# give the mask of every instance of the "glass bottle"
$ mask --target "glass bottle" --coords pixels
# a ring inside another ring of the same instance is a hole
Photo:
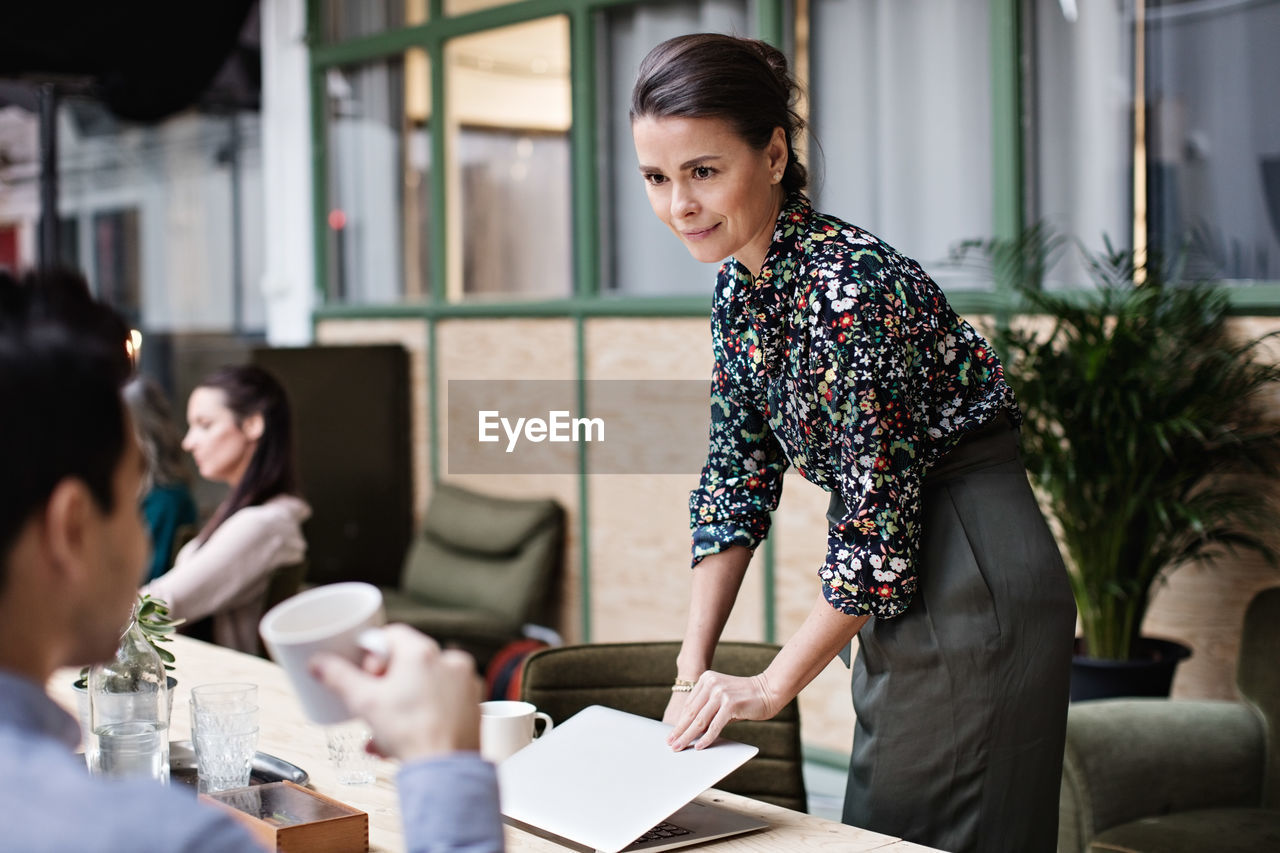
[[[169,782],[169,700],[166,671],[159,655],[147,640],[138,623],[139,604],[136,602],[113,659],[93,666],[90,671],[88,686],[90,705],[90,735],[87,747],[90,771],[97,775],[156,779],[164,785]]]

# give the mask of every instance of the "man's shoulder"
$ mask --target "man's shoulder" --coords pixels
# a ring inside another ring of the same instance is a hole
[[[150,782],[102,780],[89,776],[81,757],[44,738],[16,741],[8,731],[0,734],[0,793],[13,815],[22,815],[6,829],[0,848],[37,852],[42,851],[251,851],[257,849],[248,833],[226,813],[197,802],[194,791],[162,787]]]
[[[104,780],[89,775],[83,758],[57,737],[41,693],[29,689],[18,679],[6,677],[0,685],[7,689],[8,716],[0,720],[0,799],[15,818],[0,836],[0,849],[37,853],[41,851],[240,851],[257,849],[246,831],[224,812],[197,803],[194,791],[162,787],[151,782]]]

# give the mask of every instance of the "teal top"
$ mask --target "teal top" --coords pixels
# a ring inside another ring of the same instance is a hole
[[[142,498],[141,509],[150,533],[153,550],[147,581],[154,580],[167,572],[172,562],[175,539],[180,528],[187,525],[195,525],[197,518],[196,507],[189,489],[184,483],[156,485]]]

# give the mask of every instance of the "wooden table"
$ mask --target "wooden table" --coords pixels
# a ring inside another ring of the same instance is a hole
[[[190,739],[188,702],[191,688],[202,683],[240,681],[258,684],[261,710],[259,750],[291,762],[308,772],[313,789],[369,813],[371,851],[382,853],[405,851],[395,781],[397,762],[378,760],[376,783],[367,785],[341,785],[328,760],[324,729],[307,721],[281,669],[272,662],[179,635],[170,646],[177,660],[174,675],[179,682],[172,700],[171,740]],[[723,853],[775,853],[779,851],[823,851],[897,853],[923,853],[930,848],[713,789],[699,798],[767,821],[771,829],[697,848]],[[508,850],[535,853],[563,853],[566,847],[508,826],[505,834]],[[48,685],[50,695],[75,715],[74,669],[56,671]]]

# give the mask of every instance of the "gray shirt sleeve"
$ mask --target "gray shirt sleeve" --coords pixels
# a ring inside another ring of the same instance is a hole
[[[496,773],[494,767],[474,752],[459,752],[437,758],[409,763],[399,771],[398,780],[406,849],[412,853],[501,853],[504,849],[503,827],[500,816]]]

